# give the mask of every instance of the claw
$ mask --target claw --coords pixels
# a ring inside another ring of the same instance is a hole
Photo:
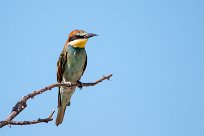
[[[73,84],[70,82],[66,82],[62,81],[62,83],[68,84],[70,86]]]
[[[71,104],[70,100],[69,103],[66,105],[68,106],[72,105]]]
[[[76,82],[80,85],[78,87],[81,91],[82,88],[82,84],[81,86],[82,82],[78,81]]]

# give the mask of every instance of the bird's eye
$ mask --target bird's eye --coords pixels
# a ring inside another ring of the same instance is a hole
[[[69,42],[77,39],[84,39],[85,37],[86,36],[79,35],[75,35],[69,38]]]
[[[83,39],[85,37],[80,35],[79,35],[75,36],[78,38],[76,39]]]

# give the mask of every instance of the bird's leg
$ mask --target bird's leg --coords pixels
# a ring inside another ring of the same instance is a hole
[[[82,85],[81,84],[83,83],[78,80],[77,83],[80,85],[77,87],[81,90],[82,89]]]
[[[72,83],[70,82],[62,81],[62,83],[68,84],[70,87]]]

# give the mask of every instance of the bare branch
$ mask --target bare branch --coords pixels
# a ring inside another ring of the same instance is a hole
[[[11,125],[28,125],[40,123],[44,122],[47,123],[50,121],[54,120],[53,119],[52,117],[55,111],[52,111],[52,112],[47,118],[41,119],[40,118],[36,120],[30,121],[12,121],[8,122],[10,126]]]
[[[102,76],[104,77],[92,83],[83,83],[79,82],[72,84],[62,83],[58,83],[52,84],[42,89],[34,91],[31,93],[25,96],[19,101],[16,104],[13,108],[11,112],[5,120],[1,121],[0,122],[0,128],[1,128],[7,125],[28,125],[35,124],[39,123],[46,122],[46,123],[53,120],[52,115],[53,117],[54,111],[52,112],[48,118],[42,119],[39,118],[39,119],[31,121],[12,121],[13,119],[27,107],[27,100],[28,100],[35,97],[35,96],[43,93],[56,87],[64,86],[67,87],[73,87],[75,86],[80,88],[84,87],[93,86],[105,80],[109,80],[112,75],[111,73],[110,75],[106,76]]]

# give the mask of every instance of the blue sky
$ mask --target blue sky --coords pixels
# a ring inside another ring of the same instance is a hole
[[[29,126],[19,126],[5,127],[1,129],[1,135],[13,136],[14,134],[35,136],[38,135],[72,135],[107,136],[112,135],[122,136],[126,135],[141,136],[204,136],[204,110],[203,106],[204,86],[204,17],[203,1],[199,0],[153,0],[124,0],[110,1],[106,0],[100,1],[89,0],[83,1],[58,1],[42,0],[25,1],[27,0],[10,1],[2,0],[0,3],[0,57],[1,65],[0,76],[1,87],[0,106],[0,120],[4,119],[10,112],[15,103],[23,96],[32,91],[56,82],[56,63],[68,35],[73,29],[83,29],[100,35],[89,40],[86,47],[88,58],[88,65],[85,73],[81,81],[86,82],[94,81],[102,76],[110,73],[114,74],[110,82],[106,81],[96,86],[76,91],[72,98],[71,106],[67,109],[64,121],[62,125],[58,127],[55,126],[54,121],[47,124],[41,124]],[[15,120],[31,120],[39,118],[47,117],[53,109],[57,110],[57,88],[51,91],[36,97],[28,102],[28,107]]]

